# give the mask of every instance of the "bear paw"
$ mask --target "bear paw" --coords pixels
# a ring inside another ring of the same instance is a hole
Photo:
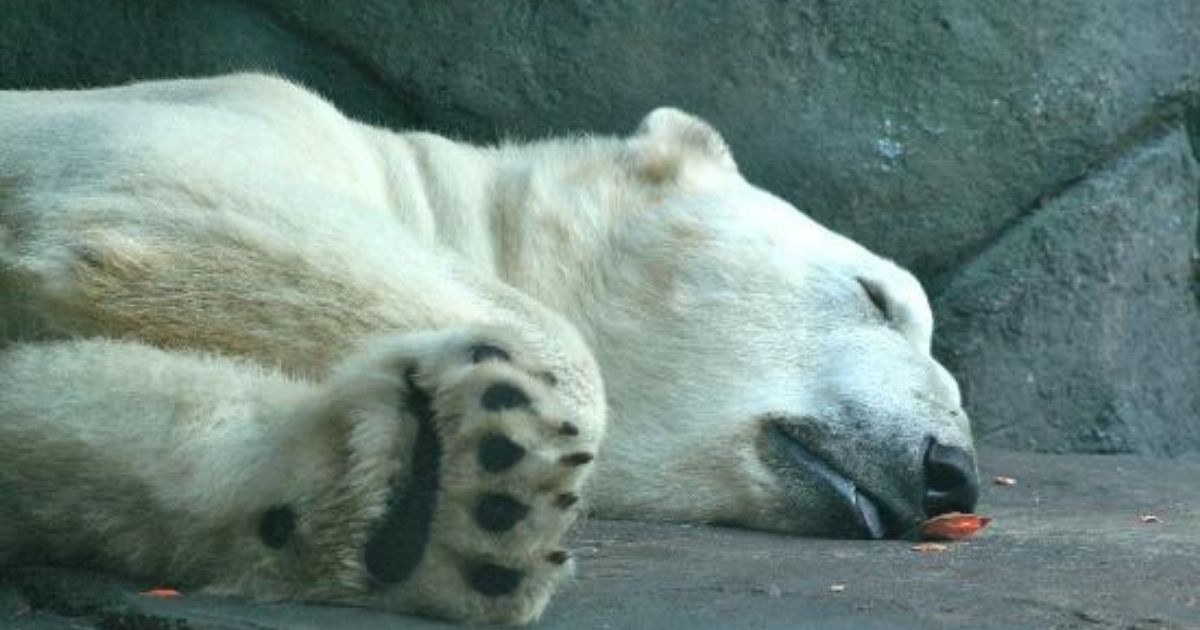
[[[522,355],[500,332],[408,335],[386,342],[352,363],[335,378],[335,397],[350,402],[349,475],[364,474],[348,485],[371,486],[370,475],[386,480],[386,505],[374,514],[361,549],[367,575],[368,605],[472,621],[523,623],[539,616],[560,580],[571,572],[573,562],[560,541],[577,514],[580,491],[600,442],[603,418],[573,412],[556,392],[556,375]]]

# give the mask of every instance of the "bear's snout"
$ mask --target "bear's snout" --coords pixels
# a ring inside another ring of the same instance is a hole
[[[973,511],[978,499],[980,488],[974,457],[964,448],[943,445],[931,438],[928,442],[923,461],[925,476],[924,511],[927,518],[951,512],[969,513]]]

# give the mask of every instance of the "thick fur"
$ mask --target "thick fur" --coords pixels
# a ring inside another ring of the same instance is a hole
[[[770,436],[788,435],[835,469],[834,478],[870,494],[900,527],[921,520],[922,457],[930,441],[972,450],[955,383],[929,355],[932,322],[926,297],[911,275],[822,227],[742,178],[724,140],[703,121],[669,108],[654,111],[629,138],[574,138],[492,147],[473,147],[428,134],[401,134],[354,123],[317,96],[279,78],[239,75],[212,79],[145,83],[99,91],[0,93],[0,328],[8,344],[0,356],[0,562],[84,562],[140,576],[247,595],[349,602],[470,620],[526,621],[539,615],[570,563],[558,547],[580,492],[594,513],[619,517],[724,522],[805,534],[853,534],[852,509],[811,466],[792,465]],[[382,580],[367,557],[424,474],[437,487],[415,565],[397,581]],[[501,532],[481,530],[482,497],[500,495],[529,509]],[[520,446],[523,458],[502,470],[487,470],[484,444],[498,436]],[[285,523],[281,542],[264,533],[264,523]]]

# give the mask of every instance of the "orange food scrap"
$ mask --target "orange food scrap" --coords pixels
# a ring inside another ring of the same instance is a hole
[[[1144,514],[1139,517],[1140,522],[1149,524],[1154,523],[1160,523],[1161,519],[1157,515],[1151,514]]]
[[[912,546],[912,550],[923,553],[935,553],[944,551],[948,549],[947,545],[939,543],[925,542]]]
[[[155,588],[142,592],[141,595],[153,598],[164,599],[168,599],[180,597],[181,593],[177,590],[172,588]]]
[[[995,485],[1002,486],[1014,486],[1017,482],[1015,478],[1010,476],[1005,476],[1002,475],[994,477],[993,482]]]
[[[972,536],[990,523],[991,518],[978,515],[952,512],[934,517],[923,522],[920,529],[922,539],[929,540],[958,540]]]

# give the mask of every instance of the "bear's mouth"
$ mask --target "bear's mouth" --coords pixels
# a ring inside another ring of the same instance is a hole
[[[805,478],[815,481],[840,501],[853,517],[854,525],[862,537],[875,540],[896,536],[897,530],[894,525],[898,520],[886,504],[861,488],[853,479],[836,469],[827,459],[820,457],[776,421],[765,426],[766,441],[779,457],[786,460],[786,466],[793,470],[798,469],[806,473]]]

